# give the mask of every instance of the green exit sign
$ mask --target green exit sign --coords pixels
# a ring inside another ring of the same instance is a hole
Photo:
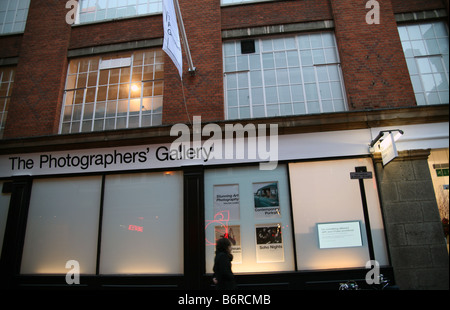
[[[436,169],[436,173],[438,177],[450,176],[449,175],[449,170],[448,168],[446,169]]]

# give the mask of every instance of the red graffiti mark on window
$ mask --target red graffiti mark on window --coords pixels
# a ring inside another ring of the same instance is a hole
[[[215,225],[219,225],[223,226],[225,230],[224,237],[228,239],[229,233],[228,228],[228,224],[230,216],[230,212],[229,210],[225,210],[219,212],[214,215],[214,219],[212,220],[206,220],[207,224],[205,226],[205,230],[207,229],[209,225],[214,224],[213,226]],[[205,238],[206,244],[206,246],[211,245],[215,246],[215,240],[212,242]]]
[[[132,231],[136,231],[143,232],[143,227],[141,226],[133,225],[129,225],[128,230]]]

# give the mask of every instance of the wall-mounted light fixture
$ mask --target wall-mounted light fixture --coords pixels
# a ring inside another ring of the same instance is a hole
[[[404,133],[402,130],[398,129],[392,129],[394,130],[390,130],[380,131],[376,138],[373,140],[371,142],[369,146],[371,148],[373,148],[378,141],[380,141],[380,144],[384,139],[384,137],[386,133],[390,134],[393,132],[397,132],[394,136],[394,141],[397,141]]]

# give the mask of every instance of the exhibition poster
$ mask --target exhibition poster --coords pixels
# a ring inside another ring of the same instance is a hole
[[[255,229],[256,237],[256,254],[258,263],[284,262],[284,254],[281,224],[277,223],[275,224],[262,224],[256,225]]]
[[[214,214],[224,213],[225,210],[229,215],[228,220],[240,220],[240,207],[239,188],[239,184],[233,184],[231,185],[214,185],[213,198],[214,196]]]
[[[254,203],[255,214],[255,218],[259,219],[270,218],[277,218],[281,217],[279,200],[278,193],[278,182],[266,182],[262,183],[253,183]]]

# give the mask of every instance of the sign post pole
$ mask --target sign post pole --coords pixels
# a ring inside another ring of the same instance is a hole
[[[364,220],[365,224],[368,243],[369,254],[370,260],[375,260],[372,236],[368,208],[366,194],[365,192],[364,179],[370,179],[373,177],[371,172],[367,172],[367,167],[364,166],[360,167],[355,167],[355,172],[350,174],[352,179],[359,179],[359,184],[363,208]]]

